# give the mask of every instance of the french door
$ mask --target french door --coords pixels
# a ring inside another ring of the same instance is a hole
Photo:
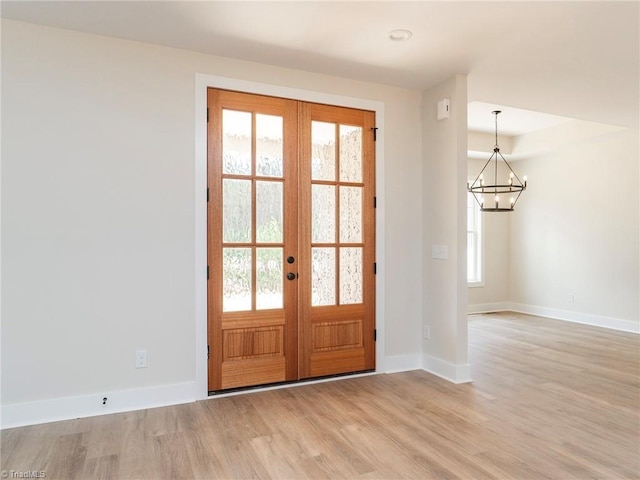
[[[375,369],[375,227],[374,112],[300,102],[293,100],[212,89],[208,90],[208,263],[209,267],[208,298],[209,390],[213,391]]]

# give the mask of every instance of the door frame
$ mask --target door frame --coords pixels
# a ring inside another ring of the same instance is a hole
[[[376,257],[378,276],[376,280],[376,314],[375,327],[377,331],[376,354],[376,373],[384,372],[385,313],[384,250],[384,233],[385,229],[384,214],[384,108],[383,102],[277,85],[197,73],[195,73],[195,135],[194,204],[195,220],[194,224],[195,242],[194,262],[195,320],[195,389],[194,396],[196,400],[208,398],[207,355],[207,183],[207,91],[209,87],[292,99],[309,102],[326,104],[374,111],[376,115],[376,125],[378,133],[375,149],[376,187],[377,204],[376,213]]]

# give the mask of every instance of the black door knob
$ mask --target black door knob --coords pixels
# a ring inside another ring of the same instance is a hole
[[[286,260],[288,262],[286,263],[293,264],[295,262],[295,258],[292,256],[288,256]]]
[[[290,280],[294,280],[296,278],[296,274],[292,272],[289,272],[287,275],[287,279]]]

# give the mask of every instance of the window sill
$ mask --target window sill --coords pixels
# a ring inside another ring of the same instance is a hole
[[[485,285],[483,281],[478,281],[480,282],[468,282],[468,287],[471,288],[484,287]]]

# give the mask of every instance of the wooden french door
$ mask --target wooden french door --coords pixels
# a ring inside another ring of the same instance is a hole
[[[306,103],[300,106],[300,267],[304,274],[299,285],[300,339],[299,376],[305,378],[373,369],[375,365],[375,227],[374,112]]]
[[[375,365],[375,309],[374,118],[373,112],[300,102],[292,100],[213,89],[208,90],[208,264],[209,268],[208,297],[209,390],[213,391],[373,369]]]

